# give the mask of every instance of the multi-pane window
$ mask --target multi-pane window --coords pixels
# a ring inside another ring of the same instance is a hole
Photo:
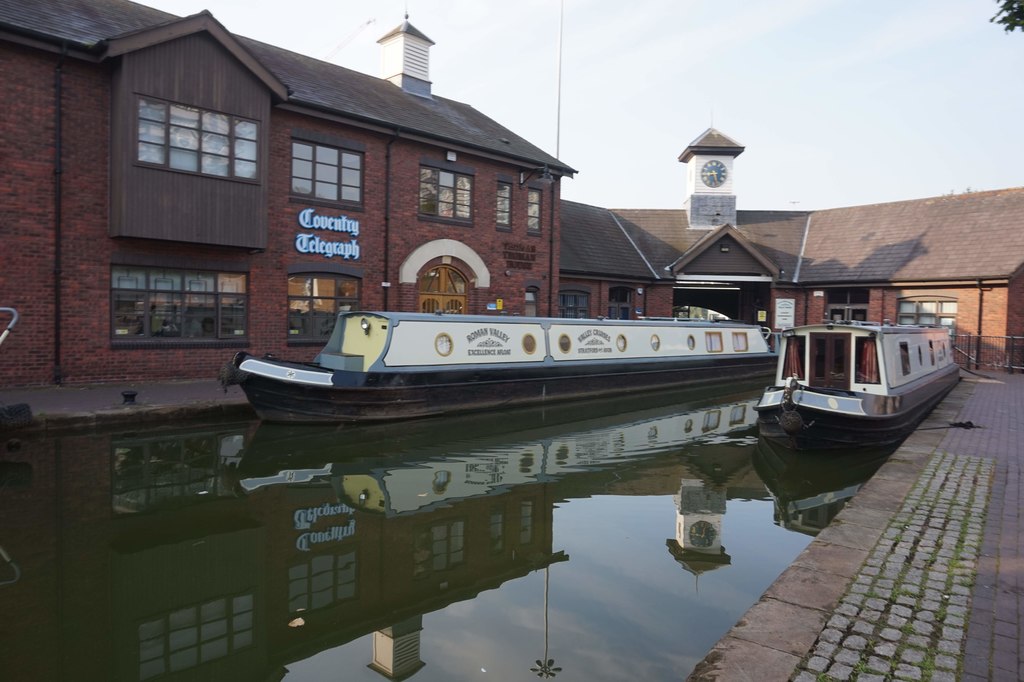
[[[898,304],[898,324],[909,324],[932,325],[938,324],[955,329],[958,304],[956,300],[916,299],[901,299]]]
[[[223,597],[182,608],[139,624],[137,630],[138,643],[139,679],[143,680],[162,675],[195,667],[205,662],[225,657],[253,644],[254,620],[254,599],[252,594],[244,594],[232,597]]]
[[[527,229],[531,232],[539,232],[541,228],[541,200],[542,194],[540,190],[530,188],[527,194]]]
[[[524,307],[523,314],[526,316],[536,316],[538,311],[537,306],[537,301],[538,289],[532,287],[525,289],[524,296]]]
[[[336,602],[354,598],[356,594],[356,555],[353,550],[346,553],[315,556],[309,561],[293,566],[288,570],[289,584],[289,612],[293,613],[326,607]]]
[[[437,524],[421,530],[414,535],[414,576],[418,577],[427,575],[434,571],[442,571],[464,563],[464,522],[460,520]]]
[[[630,319],[630,314],[632,306],[632,299],[633,289],[630,287],[610,287],[609,292],[608,318],[613,319]]]
[[[288,332],[290,340],[325,340],[331,335],[338,312],[357,309],[359,298],[359,280],[353,277],[325,274],[301,274],[288,277]]]
[[[112,305],[112,336],[117,339],[142,338],[204,339],[237,339],[247,336],[247,274],[194,270],[114,266],[111,275]]]
[[[292,193],[329,201],[341,201],[358,203],[362,201],[363,167],[363,158],[362,154],[317,144],[296,141],[292,143]]]
[[[585,318],[589,316],[589,294],[582,292],[563,292],[559,294],[559,316],[562,318]]]
[[[149,98],[140,98],[138,102],[138,161],[178,170],[228,178],[253,179],[257,178],[258,144],[258,124],[253,121],[185,105],[169,103]]]
[[[507,228],[511,226],[511,208],[512,184],[500,182],[497,185],[496,208],[496,223],[499,227],[503,227]]]
[[[426,167],[420,168],[419,212],[426,215],[467,220],[471,219],[472,177],[468,175]]]

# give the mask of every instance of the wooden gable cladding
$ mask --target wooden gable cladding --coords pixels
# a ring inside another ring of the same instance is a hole
[[[738,230],[730,225],[724,225],[706,235],[692,246],[668,268],[675,276],[747,276],[776,278],[779,274],[779,268]]]
[[[124,54],[115,67],[113,77],[111,125],[111,236],[145,238],[260,249],[267,245],[267,210],[268,146],[272,92],[266,84],[211,34],[200,31]],[[253,180],[233,179],[150,166],[138,162],[138,104],[140,96],[242,118],[255,122],[258,128],[257,177]]]

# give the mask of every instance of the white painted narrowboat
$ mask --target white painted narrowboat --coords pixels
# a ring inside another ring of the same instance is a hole
[[[897,325],[844,321],[837,321],[783,330],[774,386],[766,388],[757,406],[759,431],[764,438],[797,450],[885,446],[902,441],[959,381],[959,368],[953,360],[950,337],[946,327]]]
[[[759,326],[726,321],[652,320],[633,321],[453,315],[385,312],[349,312],[340,314],[330,340],[309,364],[238,353],[225,374],[241,386],[259,417],[270,422],[332,422],[392,420],[585,398],[695,386],[770,375],[776,361]]]

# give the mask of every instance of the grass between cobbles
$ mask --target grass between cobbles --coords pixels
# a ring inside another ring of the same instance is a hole
[[[881,675],[887,680],[895,680],[898,666],[909,666],[918,669],[921,682],[929,682],[937,671],[952,673],[958,679],[962,674],[964,641],[959,642],[960,650],[955,653],[940,652],[938,647],[947,617],[954,586],[970,589],[976,583],[978,551],[994,469],[991,461],[976,457],[935,453],[887,529],[850,585],[863,584],[863,571],[884,545],[891,543],[893,547],[911,545],[896,577],[885,577],[885,567],[892,567],[891,554],[883,563],[883,570],[872,577],[856,608],[863,612],[863,599],[882,599],[888,604],[874,625],[872,635],[863,635],[868,642],[846,680],[857,680],[860,675]],[[927,571],[938,565],[943,565],[946,575],[937,610],[928,635],[917,635],[913,614],[898,630],[901,636],[891,657],[877,656],[875,647],[886,642],[878,633],[890,627],[888,617],[899,596],[916,600],[912,610],[916,615],[929,590],[926,584],[905,586],[904,581],[909,570]],[[921,544],[930,519],[943,509],[945,513],[944,533],[956,529],[956,542],[947,561],[937,554],[946,547],[940,536],[930,557],[917,557],[916,553]],[[793,677],[812,672],[805,667],[818,648],[820,638],[795,671]],[[936,660],[940,654],[956,660],[956,670],[939,669]],[[888,671],[873,670],[867,661],[872,658],[888,660]],[[922,653],[922,660],[912,663],[902,660],[906,651],[916,649]],[[817,682],[833,682],[837,679],[826,671],[813,674]],[[893,580],[893,590],[875,591],[879,580]],[[839,646],[853,633],[854,616],[845,630]],[[912,645],[910,640],[915,637],[928,641],[924,648]],[[961,628],[966,631],[970,606],[969,597]],[[981,519],[972,511],[980,505],[983,511]],[[841,601],[854,594],[851,588]]]

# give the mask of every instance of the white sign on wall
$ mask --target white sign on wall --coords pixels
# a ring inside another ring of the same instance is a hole
[[[775,312],[774,327],[777,329],[789,328],[795,326],[795,299],[785,298],[781,298],[775,300]]]
[[[301,227],[311,230],[322,230],[328,233],[342,233],[350,235],[350,239],[346,241],[339,241],[324,238],[316,234],[305,232],[296,234],[294,248],[300,253],[317,254],[329,259],[336,256],[345,260],[358,260],[360,256],[360,246],[357,239],[360,231],[359,221],[344,215],[332,216],[317,214],[314,208],[307,208],[298,213],[298,222]]]

